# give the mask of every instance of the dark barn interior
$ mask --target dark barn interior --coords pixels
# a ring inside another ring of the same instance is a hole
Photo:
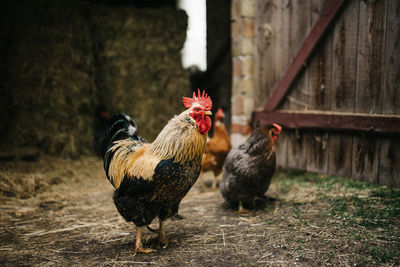
[[[101,123],[105,113],[123,112],[134,115],[143,135],[153,138],[160,129],[181,105],[174,97],[189,94],[189,81],[187,72],[180,65],[180,51],[184,43],[187,17],[185,13],[169,5],[153,1],[151,5],[158,8],[147,8],[141,3],[139,9],[125,1],[119,2],[49,1],[7,1],[2,9],[2,43],[1,51],[2,65],[2,112],[1,145],[26,149],[31,147],[50,154],[75,157],[81,154],[91,154],[96,143],[96,131],[105,131]],[[149,119],[144,116],[149,113],[159,114]],[[155,112],[161,105],[164,112]]]
[[[108,116],[116,112],[123,112],[134,116],[141,134],[152,140],[173,114],[182,109],[180,98],[191,94],[189,72],[181,67],[180,52],[186,37],[187,19],[185,12],[177,9],[175,1],[6,1],[2,3],[1,30],[1,117],[1,148],[3,158],[34,157],[39,153],[75,157],[92,154],[98,151]],[[229,33],[229,1],[225,1],[225,6],[217,7],[219,12],[225,8],[224,23],[208,21],[217,26],[215,32],[210,31],[209,60],[212,64],[211,70],[201,74],[201,84],[194,83],[193,88],[206,88],[217,106],[222,106],[229,115],[230,64]],[[223,43],[215,42],[221,34],[226,36]]]

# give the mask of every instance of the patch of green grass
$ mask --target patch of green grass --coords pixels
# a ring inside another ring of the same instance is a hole
[[[318,188],[329,189],[337,188],[338,189],[342,188],[355,189],[361,190],[374,188],[376,185],[369,183],[348,178],[343,178],[332,175],[325,175],[316,173],[308,172],[293,170],[280,170],[276,176],[276,178],[284,189],[288,192],[291,186],[295,183],[301,185],[309,185],[311,184],[317,186]]]
[[[306,202],[298,202],[291,200],[280,200],[279,203],[279,207],[286,206],[292,206],[296,208],[296,207],[303,206],[307,204]]]
[[[362,266],[374,264],[376,265],[376,262],[373,262],[373,260],[372,256],[368,255],[356,255],[355,258],[355,266]]]
[[[394,250],[387,248],[380,247],[375,245],[368,245],[367,248],[368,252],[369,250],[369,255],[370,255],[376,260],[381,262],[385,262],[392,261],[394,258],[396,254],[396,253]]]
[[[347,179],[338,177],[300,171],[287,170],[280,171],[277,177],[282,193],[289,192],[291,187],[295,184],[302,187],[309,187],[313,186],[321,191],[316,191],[316,198],[327,201],[331,203],[330,213],[332,216],[348,220],[349,222],[357,223],[368,228],[376,228],[381,227],[385,228],[396,223],[400,223],[398,218],[400,218],[400,189],[376,185],[352,179]],[[335,192],[339,193],[344,192],[351,193],[341,197],[331,197],[328,192]],[[293,213],[295,218],[301,219],[301,215],[299,209],[294,209]],[[291,205],[302,205],[307,204],[302,202],[296,203],[292,202]],[[360,196],[360,194],[366,194],[366,192],[370,192],[368,196]],[[368,188],[368,191],[360,193],[359,192]],[[346,189],[352,189],[348,192]]]
[[[361,237],[359,233],[350,232],[350,234],[353,238],[353,239],[357,241],[361,240]]]
[[[305,205],[301,202],[299,203],[294,203],[293,206],[294,206],[293,213],[293,217],[298,220],[299,220],[300,223],[306,226],[309,226],[309,222],[304,218],[303,213],[299,208],[298,204],[299,205]]]
[[[350,256],[356,265],[375,265],[399,262],[399,247],[400,237],[399,233],[400,217],[400,188],[392,188],[350,179],[304,172],[286,171],[279,173],[274,182],[281,193],[290,192],[286,200],[279,200],[279,207],[285,207],[289,209],[293,217],[298,220],[294,225],[298,227],[298,223],[306,225],[308,219],[313,225],[327,227],[334,233],[334,238],[344,241],[331,245],[331,250],[324,255],[325,260],[332,264],[337,263],[337,256],[343,254],[342,248],[344,243],[355,244],[354,253]],[[306,239],[298,237],[294,251],[296,254],[304,253],[309,244]],[[307,199],[300,201],[290,200],[294,194],[303,190],[314,195],[309,198],[292,198],[295,199]],[[310,216],[307,212],[309,207],[313,208],[318,207],[318,218]]]
[[[302,214],[298,207],[296,207],[293,211],[293,217],[297,219],[301,220],[303,216],[302,215]]]
[[[302,206],[308,204],[305,202],[292,202],[292,205],[295,206]]]
[[[331,206],[331,214],[334,216],[346,217],[348,209],[348,200],[345,198],[335,198],[330,201],[332,201]]]
[[[300,260],[305,260],[306,256],[306,255],[305,251],[304,253],[305,247],[301,245],[299,246],[292,251],[297,255]],[[299,242],[302,243],[307,243],[305,242]]]
[[[380,198],[382,199],[384,204],[387,205],[392,206],[393,208],[390,213],[391,213],[391,216],[399,216],[400,214],[400,188],[399,188],[380,187],[372,191],[371,196],[374,197]]]
[[[332,252],[329,252],[327,256],[328,256],[328,259],[332,259],[336,257],[336,256],[335,252],[331,251]]]
[[[303,246],[298,246],[297,248],[292,251],[295,252],[299,252],[304,250],[306,248]],[[305,242],[300,242],[303,243]]]
[[[290,179],[281,179],[280,181],[279,179],[279,184],[281,193],[286,194],[290,191],[291,188],[295,181]]]
[[[356,195],[344,197],[330,198],[331,204],[331,209],[330,211],[333,216],[351,220],[368,228],[366,229],[381,228],[386,228],[392,225],[399,223],[400,213],[400,189],[389,188],[385,187],[381,187],[372,191],[370,196],[362,198]]]

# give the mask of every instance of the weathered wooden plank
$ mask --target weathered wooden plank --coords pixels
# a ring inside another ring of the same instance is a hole
[[[287,1],[273,0],[258,0],[256,3],[256,8],[255,27],[256,31],[255,38],[256,47],[255,66],[255,77],[254,96],[256,108],[261,108],[265,105],[266,101],[270,96],[274,88],[283,75],[289,64],[289,24],[287,20],[289,16],[289,5]],[[287,157],[287,136],[284,129],[277,142],[277,165],[284,168],[286,167]],[[244,86],[250,86],[248,84]]]
[[[287,135],[287,151],[288,155],[287,160],[287,167],[295,169],[306,170],[307,168],[307,150],[304,148],[306,144],[306,132],[303,130],[292,130],[286,129],[285,131]]]
[[[275,67],[275,72],[280,74],[276,76],[278,78],[271,89],[271,96],[272,92],[272,89],[275,88],[278,83],[282,78],[284,74],[290,63],[289,52],[288,54],[290,44],[289,40],[290,32],[290,24],[286,22],[289,15],[290,10],[288,1],[277,1],[281,3],[281,8],[282,10],[280,20],[280,32],[278,39],[278,43],[276,46],[276,53],[280,55],[280,60],[277,61]],[[278,154],[277,160],[278,166],[281,166],[287,168],[288,164],[288,144],[289,136],[285,133],[279,141],[279,151],[276,153],[286,153],[281,155]],[[283,131],[287,131],[284,128]]]
[[[309,94],[309,99],[308,108],[312,110],[330,110],[330,103],[332,72],[332,59],[331,55],[332,49],[332,36],[330,35],[325,38],[325,39],[318,50],[314,54],[309,66],[310,73]]]
[[[327,149],[328,141],[329,135],[328,137],[328,132],[322,130],[318,131],[314,131],[310,132],[306,135],[307,155],[307,171],[310,171],[322,173],[327,173],[328,167],[328,158]]]
[[[379,1],[360,1],[359,20],[358,64],[356,97],[356,107],[355,112],[362,113],[382,113],[382,105],[381,88],[383,77],[384,50],[386,11],[386,1],[381,0]]]
[[[355,135],[353,142],[353,150],[352,177],[356,179],[373,183],[378,183],[379,159],[379,150],[380,146],[379,139],[373,135],[365,134],[363,135]]]
[[[271,96],[268,101],[264,109],[268,111],[274,110],[282,100],[297,74],[302,68],[304,63],[317,43],[329,24],[335,16],[337,11],[338,11],[344,2],[343,0],[330,0],[322,13],[320,18],[316,26],[312,30],[303,44],[299,52],[289,67],[284,76],[279,83]]]
[[[310,60],[307,70],[309,73],[309,108],[313,110],[329,110],[330,102],[330,93],[332,70],[332,58],[331,54],[332,46],[332,33],[326,35],[316,48]],[[324,7],[325,0],[312,0],[311,9],[311,23],[313,27],[317,21]]]
[[[330,105],[329,96],[331,77],[331,55],[332,35],[328,33],[315,49],[309,63],[308,68],[306,68],[306,76],[309,80],[308,85],[308,90],[303,93],[308,93],[308,108],[314,110],[328,110]],[[308,133],[306,138],[307,148],[307,170],[322,173],[327,173],[328,169],[328,155],[327,146],[329,137],[329,133],[325,131],[313,131]],[[324,7],[325,0],[311,0],[311,28],[315,25]]]
[[[275,147],[277,163],[277,166],[284,168],[287,168],[287,142],[288,136],[286,132],[286,129],[283,129],[282,132],[275,142],[276,146]]]
[[[304,128],[309,128],[334,130],[360,131],[373,133],[400,134],[400,115],[390,115],[374,114],[375,115],[362,114],[333,112],[313,111],[308,111],[304,112],[298,111],[283,111],[269,112],[262,111],[253,113],[253,124],[265,124],[278,123],[287,128],[295,129]]]
[[[357,68],[356,70],[357,62],[358,30],[359,26],[358,25],[359,1],[350,1],[336,22],[333,32],[333,40],[332,75],[331,102],[331,111],[354,112],[355,110],[355,94],[356,86]]]
[[[270,88],[271,92],[272,95],[272,91],[285,74],[285,70],[289,67],[290,61],[291,59],[288,52],[290,48],[290,44],[289,40],[290,36],[290,24],[286,21],[289,16],[290,9],[289,6],[290,6],[288,1],[282,1],[278,0],[278,5],[282,11],[276,15],[278,15],[277,19],[281,19],[278,21],[279,25],[276,34],[276,44],[274,53],[278,56],[278,60],[275,61],[274,68],[276,80],[275,78],[274,82],[273,87]],[[264,105],[266,104],[264,101]]]
[[[332,82],[330,90],[330,110],[334,111],[349,112],[354,112],[355,106],[356,72],[358,37],[358,24],[359,0],[354,1],[349,1],[342,13],[336,20],[332,35],[333,39],[332,64]],[[351,177],[352,172],[353,142],[353,136],[349,134],[344,134],[330,133],[328,144],[329,157],[328,170],[329,173]]]
[[[382,113],[382,89],[384,60],[386,9],[387,1],[382,0],[378,1],[360,1],[359,12],[359,32],[357,72],[357,80],[355,104],[355,112],[362,113]],[[378,182],[379,160],[379,140],[368,135],[359,137],[355,136],[353,140],[353,159],[352,176],[358,179],[374,182]]]
[[[385,50],[384,55],[385,59],[383,69],[384,67],[384,77],[382,87],[383,101],[383,105],[382,109],[384,114],[400,114],[400,31],[400,1],[388,0],[386,27]],[[380,145],[379,172],[378,183],[393,186],[400,187],[400,139],[391,137],[389,138],[380,138]]]
[[[383,138],[380,140],[381,146],[380,144],[379,177],[378,183],[381,184],[393,186],[400,187],[400,139],[393,137],[389,137],[387,138]]]
[[[385,77],[383,87],[383,114],[400,114],[400,1],[396,0],[388,0],[388,12],[386,32],[385,60],[384,73]]]
[[[276,20],[280,10],[274,3],[274,1],[268,0],[258,0],[255,4],[256,8],[255,23],[255,45],[256,49],[255,53],[255,75],[254,98],[256,107],[263,105],[263,101],[268,98],[272,90],[272,88],[276,76],[274,72],[273,66],[278,60],[274,53],[276,44],[276,41],[273,37],[273,33],[279,26],[278,22],[281,20]]]
[[[338,175],[344,177],[351,177],[352,171],[352,160],[353,152],[352,154],[353,146],[353,134],[329,132],[328,149],[328,173]]]
[[[294,0],[290,1],[289,10],[289,16],[288,20],[289,26],[289,48],[288,52],[290,61],[293,61],[301,48],[311,29],[311,0]],[[303,110],[308,108],[308,72],[303,70],[301,73],[298,73],[297,78],[288,92],[282,102],[282,108],[287,109],[299,109]]]
[[[310,30],[311,4],[311,0],[296,0],[292,1],[288,1],[289,16],[286,20],[289,26],[289,45],[288,49],[289,61],[293,62],[293,61],[307,36]],[[303,131],[290,131],[287,136],[287,147],[288,155],[287,164],[289,168],[302,169],[307,169],[307,133]],[[308,101],[307,95],[303,93],[303,90],[307,91],[307,85],[308,81],[307,76],[304,72],[298,76],[295,82],[283,101],[281,107],[289,109],[289,108],[304,109],[304,104],[307,105]]]
[[[287,21],[289,9],[285,1],[273,0],[257,0],[256,4],[255,29],[256,29],[255,40],[256,47],[255,66],[255,84],[254,88],[255,92],[255,106],[259,108],[263,107],[270,96],[275,85],[282,77],[286,68],[288,67],[289,61],[288,49],[289,45],[288,38],[289,34]]]

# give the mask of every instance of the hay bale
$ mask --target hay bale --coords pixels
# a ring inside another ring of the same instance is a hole
[[[61,1],[40,0],[38,1],[8,1],[3,4],[0,33],[7,41],[0,46],[0,58],[4,64],[1,68],[1,79],[0,116],[2,123],[0,130],[0,150],[7,150],[11,147],[36,147],[48,154],[74,157],[84,154],[92,154],[94,145],[93,134],[96,118],[96,111],[100,107],[110,112],[124,112],[133,116],[139,126],[140,133],[149,140],[152,140],[171,116],[183,110],[181,96],[190,94],[188,76],[181,66],[180,52],[185,38],[187,23],[186,13],[172,8],[148,9],[138,9],[134,7],[118,7],[80,1]]]
[[[188,74],[181,66],[181,51],[186,36],[187,14],[183,11],[170,8],[150,9],[137,9],[133,7],[112,7],[103,6],[95,9],[91,18],[93,27],[93,32],[97,39],[99,45],[95,46],[95,56],[97,63],[95,72],[102,76],[96,77],[96,84],[99,88],[100,102],[104,103],[107,110],[114,112],[123,112],[132,115],[138,125],[140,134],[150,141],[154,139],[161,129],[172,116],[181,112],[184,108],[180,97],[191,94]]]
[[[93,144],[91,129],[88,125],[93,125],[93,109],[96,99],[96,88],[93,81],[92,72],[93,66],[89,29],[87,22],[81,14],[73,5],[59,1],[29,1],[9,6],[8,26],[12,28],[12,37],[9,41],[9,49],[6,63],[8,76],[5,80],[4,87],[9,103],[5,103],[5,110],[12,116],[8,119],[6,138],[2,140],[3,145],[21,147],[37,147],[50,154],[68,155],[73,156],[89,152],[88,144]]]

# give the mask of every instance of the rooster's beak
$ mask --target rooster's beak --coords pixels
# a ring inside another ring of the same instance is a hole
[[[206,115],[211,116],[212,114],[212,112],[211,111],[207,111],[203,113]]]

